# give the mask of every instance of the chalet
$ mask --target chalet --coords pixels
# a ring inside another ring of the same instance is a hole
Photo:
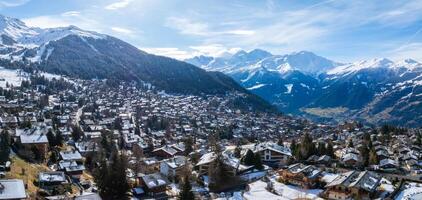
[[[0,180],[0,200],[18,200],[27,199],[27,196],[25,191],[25,187],[23,181],[18,179],[4,179]]]
[[[223,160],[226,166],[228,166],[231,170],[230,172],[234,175],[240,175],[249,171],[253,169],[253,166],[248,166],[241,164],[239,159],[230,156],[225,154],[223,154],[224,159]],[[203,175],[208,174],[209,169],[210,165],[214,162],[216,158],[216,154],[214,152],[210,152],[203,155],[200,159],[196,165],[196,168],[200,169],[199,170],[199,174]]]
[[[43,160],[47,157],[48,151],[48,140],[46,135],[48,131],[49,130],[45,127],[34,127],[36,128],[28,129],[17,129],[16,132],[16,136],[20,138],[18,140],[22,146],[24,151],[31,151],[36,156],[40,159]]]
[[[349,166],[351,167],[359,165],[360,163],[359,155],[353,152],[349,152],[345,154],[341,157],[341,161],[345,166]]]
[[[291,184],[299,186],[303,188],[307,189],[315,187],[318,183],[320,179],[321,175],[322,172],[316,167],[311,165],[304,165],[300,163],[295,164],[291,165],[286,169],[285,169],[278,171],[282,181]]]
[[[159,196],[164,194],[165,193],[167,189],[167,184],[168,186],[169,182],[164,176],[159,173],[152,173],[154,174],[150,174],[142,176],[140,180],[140,184],[141,186],[147,194],[153,197]]]
[[[153,173],[159,170],[160,168],[160,163],[157,159],[153,157],[148,157],[150,158],[145,158],[140,161],[142,162],[139,162],[140,168],[142,173],[147,173],[145,174],[152,173]]]
[[[162,148],[154,149],[152,152],[153,155],[159,158],[170,158],[178,154],[181,154],[181,152],[170,146],[166,146],[168,145],[161,147]]]
[[[242,146],[243,152],[243,156],[249,148],[251,150],[255,153],[259,153],[261,156],[261,160],[266,164],[272,166],[278,167],[279,165],[283,165],[287,163],[288,159],[292,156],[290,149],[286,147],[278,145],[278,144],[270,142],[263,142],[265,143],[261,143],[252,145],[246,145]]]
[[[398,165],[396,161],[391,159],[385,158],[387,159],[382,159],[379,164],[379,167],[384,170],[393,171],[397,169],[398,167]]]
[[[86,141],[76,142],[75,145],[76,149],[79,151],[82,156],[85,156],[90,153],[94,153],[98,151],[99,149],[99,147],[97,143],[93,141],[87,140]]]
[[[374,173],[373,172],[365,171],[360,172],[356,171],[350,171],[342,174],[337,177],[330,183],[325,186],[325,190],[323,193],[323,197],[329,199],[338,199],[342,200],[353,199],[359,199],[366,200],[375,199],[374,192],[380,183],[381,177]]]
[[[38,178],[39,187],[47,190],[52,189],[56,186],[57,186],[69,183],[68,182],[64,173],[65,172],[58,171],[54,171],[56,172],[40,172]]]
[[[175,157],[164,160],[160,163],[160,173],[168,177],[169,179],[174,180],[181,177],[179,177],[179,176],[186,166],[187,164],[187,158],[183,156],[175,156]]]

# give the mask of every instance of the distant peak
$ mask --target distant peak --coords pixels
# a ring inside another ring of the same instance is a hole
[[[236,52],[233,56],[239,56],[247,54],[247,52],[243,50],[240,50]]]
[[[273,55],[269,52],[261,49],[256,49],[252,50],[248,53],[251,54],[262,54]]]
[[[406,58],[403,62],[405,63],[412,64],[420,63],[417,61],[409,58],[407,60]]]

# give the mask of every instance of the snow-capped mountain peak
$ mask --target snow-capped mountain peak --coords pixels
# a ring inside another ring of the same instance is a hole
[[[388,59],[384,58],[375,58],[377,59],[365,60],[364,60],[339,66],[333,69],[327,71],[328,76],[329,75],[343,75],[348,74],[359,71],[364,69],[373,68],[388,68],[393,66],[394,62]]]
[[[88,31],[83,30],[77,27],[72,25],[67,27],[51,28],[44,29],[33,27],[28,27],[25,23],[18,19],[13,18],[0,15],[0,34],[4,35],[23,45],[32,46],[30,45],[40,46],[51,41],[55,41],[70,35],[74,35],[82,37],[88,37],[96,39],[101,39],[105,38],[105,35],[94,32]]]
[[[16,61],[20,61],[25,57],[27,61],[36,62],[40,62],[43,60],[48,59],[50,54],[54,51],[54,48],[49,48],[48,45],[53,41],[57,41],[71,35],[79,37],[87,45],[94,50],[95,50],[86,38],[97,39],[106,39],[107,35],[100,34],[95,32],[83,30],[75,26],[71,26],[55,28],[48,28],[44,29],[35,27],[28,27],[25,23],[18,19],[13,18],[0,15],[0,47],[2,51],[0,54],[0,58]]]
[[[23,22],[18,19],[8,17],[1,15],[0,16],[0,34],[3,34],[7,36],[16,41],[20,39],[21,38],[27,37],[31,37],[37,34],[37,31],[36,31],[32,28],[26,26],[24,22]]]

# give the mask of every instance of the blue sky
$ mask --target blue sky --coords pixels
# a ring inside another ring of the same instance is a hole
[[[181,59],[200,54],[218,56],[226,52],[234,52],[240,49],[250,50],[256,48],[261,48],[276,54],[290,53],[294,51],[307,50],[337,61],[347,62],[378,57],[387,57],[395,60],[407,58],[413,58],[422,62],[422,0],[407,1],[383,0],[349,0],[303,1],[293,0],[289,1],[263,0],[251,1],[241,0],[98,0],[0,0],[0,13],[4,15],[19,18],[30,26],[53,27],[75,25],[85,29],[113,35],[149,52],[173,57]]]

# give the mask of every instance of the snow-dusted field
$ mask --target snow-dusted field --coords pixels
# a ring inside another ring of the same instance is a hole
[[[22,81],[22,80],[26,80],[26,78],[21,76],[19,76],[18,70],[14,70],[6,69],[2,67],[0,67],[0,87],[4,88],[6,87],[6,83],[9,83],[9,85],[18,86],[20,86]]]
[[[320,200],[321,198],[317,196],[322,192],[322,190],[316,189],[310,190],[302,189],[298,187],[284,184],[273,180],[273,186],[276,194],[269,192],[266,188],[268,184],[260,180],[249,184],[250,190],[243,194],[244,199],[251,200],[267,200],[271,199],[280,200],[291,200],[301,198]]]
[[[422,184],[414,183],[413,183],[406,186],[407,188],[401,192],[400,193],[396,198],[395,200],[417,200],[422,199]]]

